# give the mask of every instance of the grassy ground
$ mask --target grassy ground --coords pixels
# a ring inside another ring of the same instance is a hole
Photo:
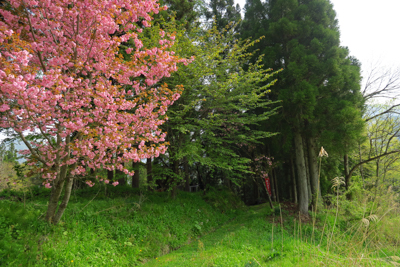
[[[289,203],[282,204],[282,209],[271,210],[266,204],[246,208],[231,194],[224,191],[212,191],[207,194],[181,192],[175,200],[171,200],[166,193],[141,194],[137,190],[122,187],[108,188],[107,195],[102,188],[81,190],[74,193],[61,224],[51,227],[42,220],[46,207],[47,196],[39,197],[27,201],[25,207],[22,202],[3,199],[0,203],[0,266],[7,266],[217,266],[400,266],[400,254],[397,235],[399,231],[396,225],[399,221],[397,215],[380,228],[379,220],[371,219],[367,227],[364,221],[351,223],[336,216],[335,210],[322,212],[316,219],[300,222],[297,214]],[[397,229],[396,233],[389,229]]]
[[[284,210],[280,216],[274,216],[269,208],[265,204],[250,208],[244,213],[224,225],[215,232],[196,239],[191,244],[171,253],[148,262],[145,266],[243,266],[247,267],[254,266],[400,266],[400,252],[397,246],[389,246],[375,250],[376,246],[368,246],[367,241],[359,251],[353,251],[355,239],[351,235],[356,233],[338,230],[332,232],[328,231],[322,233],[323,225],[312,227],[312,220],[303,225],[297,220],[295,215]],[[336,236],[329,239],[332,235]]]
[[[78,191],[73,195],[60,224],[51,227],[43,221],[47,205],[47,197],[26,201],[26,206],[21,202],[4,199],[0,201],[0,266],[134,266],[146,261],[175,250],[189,243],[197,236],[214,230],[237,214],[240,203],[233,199],[229,201],[233,196],[225,192],[212,192],[204,197],[201,192],[193,194],[181,192],[176,200],[171,200],[166,193],[140,194],[139,191],[121,187],[119,188],[109,188],[106,197],[102,188],[97,192],[91,189]]]

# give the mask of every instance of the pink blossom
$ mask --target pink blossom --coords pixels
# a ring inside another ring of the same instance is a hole
[[[95,184],[91,181],[89,180],[85,182],[89,187],[93,187]]]
[[[9,0],[10,8],[16,10],[25,15],[21,17],[16,13],[0,10],[0,67],[0,127],[13,129],[16,133],[31,132],[39,132],[45,137],[43,142],[30,141],[29,149],[21,153],[27,156],[34,154],[28,161],[29,166],[41,166],[36,170],[43,176],[45,188],[51,188],[50,183],[62,174],[56,172],[60,167],[68,166],[71,176],[85,177],[87,169],[118,169],[126,173],[130,172],[121,164],[142,158],[158,156],[166,152],[165,135],[159,129],[166,119],[159,118],[180,97],[181,88],[168,89],[166,85],[154,87],[146,99],[132,100],[132,95],[140,95],[150,88],[133,79],[145,75],[148,86],[156,84],[176,70],[179,63],[188,64],[190,60],[177,58],[171,50],[176,37],[160,29],[161,44],[144,45],[140,38],[142,30],[136,24],[141,19],[144,26],[151,26],[152,18],[149,14],[156,14],[160,9],[157,0],[74,1],[74,5],[68,5],[62,0],[41,1],[27,0]],[[133,41],[136,49],[127,48],[126,52],[131,55],[131,61],[125,61],[119,58],[119,48],[122,42]],[[18,33],[24,31],[29,32],[29,24],[33,24],[35,35],[20,40]],[[47,143],[46,138],[61,140],[56,144]],[[132,87],[132,92],[125,93],[126,86]],[[90,181],[85,181],[91,187],[95,184]],[[121,155],[116,160],[114,155]],[[107,185],[110,180],[103,180]]]

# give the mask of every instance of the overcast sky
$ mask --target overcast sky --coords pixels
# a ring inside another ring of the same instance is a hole
[[[371,69],[372,64],[380,62],[380,66],[397,68],[400,67],[400,0],[331,0],[339,22],[341,37],[341,45],[349,48],[351,55],[356,57],[362,64],[362,69],[364,73]],[[234,0],[239,3],[243,11],[245,0]]]

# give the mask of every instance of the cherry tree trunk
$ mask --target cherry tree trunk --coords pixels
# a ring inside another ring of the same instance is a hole
[[[60,220],[68,204],[70,197],[72,189],[74,177],[72,176],[67,177],[67,167],[65,165],[61,167],[56,179],[53,184],[49,202],[47,211],[45,219],[48,223],[57,224]],[[59,206],[58,204],[64,188],[64,194],[62,202]]]

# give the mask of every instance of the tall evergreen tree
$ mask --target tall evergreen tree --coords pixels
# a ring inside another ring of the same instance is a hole
[[[231,24],[233,25],[241,20],[241,9],[239,4],[234,5],[234,0],[210,0],[208,6],[208,10],[204,13],[207,20],[215,22],[216,26],[219,31],[223,30],[227,25]]]
[[[285,69],[278,75],[278,81],[272,96],[276,100],[282,100],[282,107],[278,122],[283,133],[287,133],[290,138],[284,134],[279,138],[286,138],[287,142],[293,141],[292,145],[296,160],[296,167],[299,190],[299,208],[302,214],[308,214],[310,182],[312,195],[316,196],[319,191],[317,156],[317,150],[321,141],[333,143],[340,147],[344,147],[341,152],[353,144],[354,137],[362,128],[361,113],[362,101],[359,84],[360,80],[359,65],[356,60],[349,57],[347,48],[340,47],[338,23],[332,5],[328,0],[273,0],[263,3],[256,0],[249,0],[245,7],[246,12],[241,34],[245,37],[252,34],[256,39],[261,34],[267,37],[254,48],[265,54],[264,61],[265,66]],[[252,33],[250,25],[255,25]]]

